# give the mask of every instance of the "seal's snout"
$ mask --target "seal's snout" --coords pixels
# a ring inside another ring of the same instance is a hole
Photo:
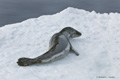
[[[79,36],[83,35],[81,33],[77,31],[76,34]]]

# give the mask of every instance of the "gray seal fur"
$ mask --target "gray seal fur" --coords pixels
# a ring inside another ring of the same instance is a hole
[[[18,65],[23,66],[28,66],[33,64],[42,63],[46,63],[50,62],[55,61],[64,57],[70,52],[68,51],[73,51],[77,56],[79,55],[77,51],[73,49],[73,48],[69,40],[71,38],[73,38],[81,36],[81,33],[74,29],[70,27],[66,27],[64,28],[58,33],[54,34],[50,40],[49,45],[49,50],[45,53],[44,54],[39,56],[35,58],[23,58],[25,57],[18,59]]]

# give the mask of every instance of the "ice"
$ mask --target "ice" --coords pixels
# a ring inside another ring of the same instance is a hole
[[[90,12],[80,9],[70,7],[58,13],[51,15],[46,15],[35,18],[29,19],[22,22],[8,25],[4,26],[0,28],[0,80],[119,80],[120,78],[120,14],[118,13],[112,13],[106,14],[108,13],[101,14],[94,11]],[[48,50],[49,42],[50,39],[53,34],[60,31],[62,29],[68,26],[73,27],[82,33],[82,34],[81,38],[71,39],[71,43],[75,49],[79,52],[79,56],[74,55],[76,54],[71,53],[64,58],[60,60],[51,63],[45,64],[40,64],[24,67],[18,66],[16,62],[21,57],[28,57],[33,58],[38,56],[42,54]]]

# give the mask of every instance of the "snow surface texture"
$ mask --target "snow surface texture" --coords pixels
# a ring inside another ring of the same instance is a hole
[[[95,11],[90,12],[83,10],[70,7],[66,9],[57,14],[51,15],[42,16],[38,18],[29,19],[20,23],[13,24],[4,26],[0,28],[0,80],[120,80],[120,14],[116,13],[112,13],[108,14],[107,13],[101,14],[94,12]],[[48,50],[49,42],[50,39],[53,34],[60,31],[63,28],[67,26],[70,26],[76,29],[82,33],[82,35],[80,38],[72,39],[71,42],[73,46],[80,54],[81,55],[77,56],[76,55],[72,53],[68,54],[65,58],[51,63],[45,64],[40,64],[24,67],[18,66],[16,62],[17,62],[18,58],[23,57],[28,57],[33,58],[38,56],[42,54]]]

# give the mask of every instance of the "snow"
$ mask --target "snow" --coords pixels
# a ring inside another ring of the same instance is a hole
[[[95,11],[90,12],[80,9],[70,7],[58,13],[53,15],[47,15],[41,16],[38,18],[34,18],[23,21],[23,22],[7,25],[0,28],[0,80],[119,80],[120,78],[120,14],[118,13],[112,13],[108,14],[106,13],[102,14],[94,12]],[[72,53],[69,54],[64,58],[60,60],[50,63],[44,64],[40,64],[24,67],[18,66],[16,62],[21,57],[28,57],[33,58],[38,56],[42,54],[48,50],[49,42],[50,39],[53,34],[60,31],[63,28],[68,26],[70,26],[76,29],[82,33],[81,37],[75,39],[71,39],[71,42],[74,48],[78,51],[80,55],[78,56]]]

